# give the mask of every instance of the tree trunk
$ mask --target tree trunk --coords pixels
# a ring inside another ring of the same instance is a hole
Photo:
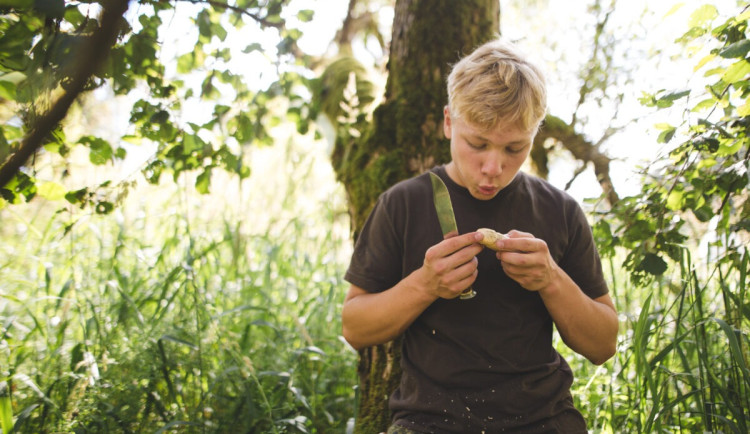
[[[383,103],[374,111],[372,121],[359,137],[338,137],[332,157],[332,163],[338,178],[345,186],[349,202],[353,233],[356,237],[379,195],[398,181],[412,177],[436,165],[448,162],[450,158],[449,145],[442,132],[442,110],[447,101],[445,80],[452,64],[481,44],[499,34],[499,18],[500,8],[498,0],[468,0],[459,2],[451,0],[397,0],[388,68],[389,72]],[[400,342],[396,341],[360,351],[359,373],[360,377],[359,406],[355,431],[370,434],[385,431],[389,423],[388,398],[397,385],[400,375]]]

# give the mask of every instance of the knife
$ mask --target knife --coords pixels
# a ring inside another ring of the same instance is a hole
[[[450,238],[459,234],[448,190],[441,178],[433,172],[429,172],[431,179],[433,194],[433,199],[439,222],[444,239]],[[460,294],[459,298],[463,300],[473,298],[476,294],[472,287],[469,287]]]

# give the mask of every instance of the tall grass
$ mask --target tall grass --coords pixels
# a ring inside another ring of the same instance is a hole
[[[0,420],[5,434],[13,423],[16,432],[343,432],[354,412],[355,354],[340,338],[339,311],[345,289],[342,277],[348,238],[339,200],[310,200],[309,187],[260,178],[266,183],[247,187],[227,184],[211,203],[182,187],[171,191],[141,190],[118,215],[102,217],[75,211],[35,218],[35,208],[4,210],[0,267],[0,314],[2,363],[0,369]],[[274,162],[283,180],[290,166],[296,176],[312,176],[315,161],[295,150],[287,159]]]
[[[611,284],[622,322],[617,354],[614,359],[601,367],[594,368],[563,348],[577,376],[573,391],[578,405],[587,414],[591,431],[613,433],[700,432],[746,433],[750,424],[750,373],[748,369],[750,314],[745,296],[747,285],[749,255],[746,250],[731,252],[719,258],[706,255],[700,263],[695,263],[690,249],[682,249],[682,259],[669,275],[645,288],[633,287],[615,265],[616,259],[610,259],[610,274],[614,279]]]

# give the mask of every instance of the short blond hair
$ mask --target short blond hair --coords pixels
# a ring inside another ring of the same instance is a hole
[[[451,117],[464,120],[470,124],[484,130],[492,129],[502,121],[514,124],[526,131],[536,130],[546,114],[546,84],[541,70],[522,55],[512,43],[497,39],[481,46],[454,65],[447,81],[448,103]]]

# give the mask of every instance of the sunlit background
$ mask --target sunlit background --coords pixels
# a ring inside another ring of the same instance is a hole
[[[16,426],[47,426],[50,432],[103,432],[125,419],[146,432],[176,429],[228,432],[233,422],[252,432],[341,432],[352,429],[357,394],[356,354],[340,337],[339,311],[347,286],[342,277],[353,248],[344,187],[336,181],[330,158],[334,140],[329,126],[322,117],[307,134],[299,134],[293,121],[285,118],[287,102],[273,99],[268,108],[281,119],[269,127],[273,143],[241,147],[235,139],[200,133],[207,143],[220,139],[242,155],[252,174],[246,179],[215,170],[209,194],[194,189],[196,173],[163,176],[158,186],[145,182],[141,171],[157,150],[154,142],[120,139],[132,132],[130,108],[147,90],[117,97],[107,85],[84,96],[66,117],[65,134],[71,139],[90,133],[126,147],[127,158],[100,167],[90,164],[88,148],[75,147],[67,159],[41,153],[31,164],[43,195],[26,204],[0,204],[0,421],[7,401]],[[517,42],[546,71],[550,93],[549,112],[567,121],[574,115],[583,120],[583,134],[611,158],[613,183],[621,197],[640,194],[643,170],[670,150],[656,141],[665,124],[683,124],[685,105],[659,111],[638,101],[646,94],[683,89],[702,90],[709,79],[694,66],[708,53],[702,45],[674,44],[690,27],[696,10],[709,2],[717,7],[716,24],[738,13],[738,1],[659,1],[501,0],[501,35]],[[591,366],[557,340],[556,345],[576,370],[575,403],[586,410],[594,432],[617,432],[613,422],[625,420],[636,433],[663,416],[663,432],[689,432],[700,424],[701,405],[714,405],[705,389],[690,389],[714,358],[681,370],[676,365],[693,357],[689,350],[674,356],[674,365],[664,366],[676,346],[646,354],[637,345],[648,347],[649,327],[665,342],[701,340],[680,328],[682,324],[712,324],[715,330],[701,343],[714,349],[746,343],[747,321],[739,323],[736,343],[719,326],[679,304],[691,276],[723,274],[702,263],[696,274],[685,260],[649,287],[638,288],[625,275],[622,255],[607,259],[605,266],[623,323],[617,359],[600,367]],[[253,90],[266,90],[291,63],[278,61],[279,33],[249,20],[240,30],[232,30],[223,44],[232,51],[225,65]],[[288,21],[303,32],[298,46],[313,57],[335,59],[337,47],[332,41],[346,15],[348,0],[296,0],[283,10]],[[193,51],[197,33],[193,19],[202,6],[183,2],[164,21],[160,55],[169,76],[178,77],[181,57]],[[567,190],[590,212],[600,206],[602,191],[590,166],[575,176],[580,163],[560,148],[552,154],[549,181]],[[579,93],[587,71],[595,25],[610,8],[611,62],[608,91],[590,97],[579,106]],[[119,204],[109,216],[67,203],[63,192],[97,184],[112,179]],[[380,96],[385,85],[387,56],[374,37],[353,42],[353,55],[366,66]],[[210,102],[197,96],[182,100],[176,123],[206,123],[216,103],[234,105],[233,89],[219,85],[220,98]],[[385,36],[395,15],[390,0],[370,1]],[[724,307],[717,288],[706,302],[708,312]],[[200,70],[180,79],[198,90],[204,77]],[[750,378],[746,365],[725,369],[735,378]],[[294,23],[300,9],[314,9],[312,21]],[[702,400],[674,417],[680,404],[700,394]],[[744,281],[729,279],[718,286],[745,290]],[[20,126],[19,116],[1,113],[6,123]],[[139,12],[142,4],[127,12],[135,29]],[[741,381],[737,394],[747,400],[749,386]],[[656,404],[665,404],[663,413],[646,415]],[[242,53],[249,44],[260,44],[262,50]],[[665,377],[662,390],[648,381]],[[321,72],[325,62],[309,71],[311,77]],[[96,6],[79,6],[94,16]],[[748,424],[726,423],[739,431]],[[712,258],[701,249],[694,258]]]

